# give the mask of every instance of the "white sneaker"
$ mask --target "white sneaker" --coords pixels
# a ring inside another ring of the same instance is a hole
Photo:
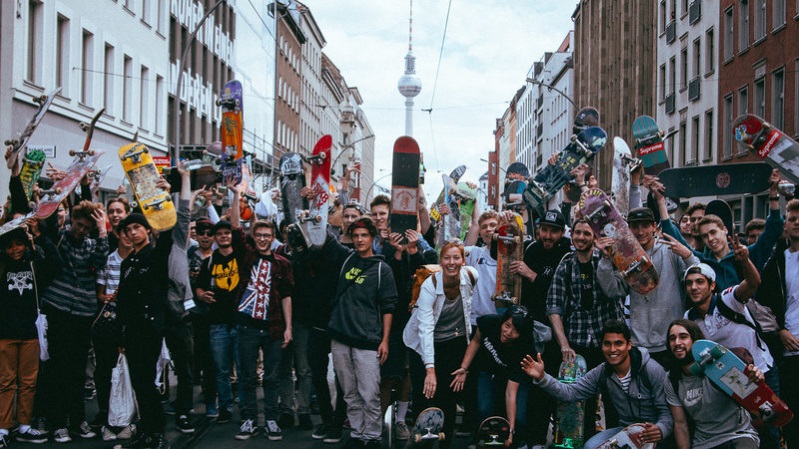
[[[130,424],[121,429],[116,435],[117,439],[124,440],[131,439],[136,432],[136,424]]]
[[[72,439],[69,435],[68,429],[64,428],[60,428],[55,430],[53,434],[53,438],[55,442],[60,443],[67,443],[72,441]]]
[[[113,441],[117,440],[117,436],[110,428],[106,426],[102,426],[101,431],[102,440],[105,441]]]

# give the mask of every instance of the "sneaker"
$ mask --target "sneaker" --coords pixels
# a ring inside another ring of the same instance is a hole
[[[165,404],[161,407],[163,408],[163,413],[170,416],[174,416],[176,414],[176,410],[174,406],[174,403],[167,403],[169,404]]]
[[[195,432],[195,426],[191,422],[187,415],[180,415],[176,421],[176,426],[179,431],[184,434],[191,434]]]
[[[96,389],[92,386],[85,386],[84,389],[84,400],[88,402],[92,400],[96,395]]]
[[[167,438],[162,434],[156,434],[149,439],[147,449],[170,449]]]
[[[145,436],[141,434],[137,434],[137,435],[124,442],[115,444],[112,449],[140,449],[151,448],[150,439]]]
[[[265,429],[267,438],[271,441],[277,441],[282,440],[282,432],[280,427],[275,420],[267,420]]]
[[[136,424],[129,424],[121,429],[116,435],[117,439],[122,440],[128,440],[132,438],[136,433]]]
[[[293,413],[283,413],[278,417],[277,423],[281,428],[288,429],[294,426],[295,422]]]
[[[252,419],[246,419],[241,423],[239,431],[234,438],[237,440],[249,440],[252,436],[257,436],[258,432],[258,428]]]
[[[310,414],[300,414],[299,417],[299,429],[307,431],[307,430],[311,430],[313,429],[313,425]]]
[[[545,449],[545,445],[534,445],[530,447],[533,449]]]
[[[406,441],[410,439],[410,431],[406,423],[402,421],[397,421],[394,425],[394,436],[397,440]]]
[[[100,431],[101,435],[103,441],[113,441],[117,440],[117,436],[113,431],[113,430],[106,426],[102,426]]]
[[[34,428],[44,435],[48,434],[47,427],[47,422],[46,418],[42,417],[38,418],[33,418],[31,426]]]
[[[219,412],[217,419],[217,423],[221,424],[230,422],[232,418],[232,414],[231,411],[225,408],[221,408]]]
[[[39,444],[42,443],[46,443],[48,439],[46,435],[31,427],[29,427],[27,431],[23,432],[17,432],[16,437],[17,442],[35,443]]]
[[[85,420],[80,423],[78,427],[74,429],[72,429],[72,433],[84,439],[89,439],[93,438],[97,436],[96,431],[95,433]]]
[[[0,448],[4,448],[9,447],[10,439],[9,440],[9,435],[5,434],[0,434]]]
[[[206,407],[206,411],[205,415],[207,419],[212,420],[214,420],[218,418],[219,414],[218,408],[214,405],[208,405],[207,403]]]
[[[69,434],[69,431],[65,428],[60,428],[55,430],[53,434],[53,440],[58,443],[67,443],[73,441]]]
[[[342,429],[330,426],[327,433],[324,437],[322,441],[328,444],[335,444],[340,442],[342,438]]]
[[[330,428],[326,423],[320,423],[316,428],[312,434],[312,438],[317,440],[322,439],[325,437],[328,432]]]

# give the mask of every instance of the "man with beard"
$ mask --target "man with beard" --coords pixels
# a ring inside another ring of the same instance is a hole
[[[600,251],[594,248],[594,233],[586,220],[578,219],[572,229],[572,244],[576,250],[565,255],[556,270],[547,297],[546,308],[560,351],[562,361],[573,362],[578,353],[585,358],[589,370],[602,363],[602,325],[609,320],[623,320],[622,304],[620,298],[605,295],[596,285],[598,265],[602,256]],[[595,425],[591,419],[586,419],[584,425],[584,436],[587,438],[595,433]],[[595,416],[596,400],[587,400],[585,416]]]
[[[623,296],[630,295],[630,319],[634,345],[647,349],[654,360],[664,366],[668,353],[665,343],[662,338],[662,331],[671,321],[682,317],[685,309],[685,292],[681,285],[681,280],[687,267],[700,262],[690,249],[669,235],[664,235],[663,239],[656,239],[655,234],[657,229],[653,212],[647,208],[638,208],[630,211],[627,218],[630,229],[647,254],[658,272],[660,280],[656,289],[646,295],[642,295],[630,289],[623,277],[612,263],[610,249],[615,239],[608,237],[597,238],[596,246],[603,252],[603,258],[600,262],[597,271],[598,285],[607,296]],[[654,191],[656,197],[662,193]]]

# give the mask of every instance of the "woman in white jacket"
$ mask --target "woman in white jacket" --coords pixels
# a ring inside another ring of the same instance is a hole
[[[470,315],[472,294],[477,280],[477,272],[474,268],[465,266],[465,249],[461,242],[448,242],[442,246],[440,253],[441,271],[431,276],[424,282],[410,319],[403,332],[403,342],[413,351],[408,353],[413,393],[414,410],[418,412],[432,406],[441,408],[446,418],[443,431],[448,437],[439,443],[445,449],[451,445],[457,399],[455,391],[450,387],[454,374],[460,367],[471,333]]]

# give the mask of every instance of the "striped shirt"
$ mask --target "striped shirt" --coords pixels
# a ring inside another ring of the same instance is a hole
[[[107,262],[105,268],[102,269],[97,277],[97,284],[105,286],[105,293],[109,295],[114,294],[118,288],[120,281],[120,277],[121,265],[123,260],[119,255],[118,250],[116,250],[108,256]]]
[[[61,271],[42,295],[41,301],[45,304],[63,312],[78,316],[90,317],[96,315],[98,306],[96,294],[96,275],[98,271],[105,267],[109,252],[109,246],[107,237],[101,237],[96,239],[86,238],[80,242],[74,243],[69,239],[69,230],[63,229],[58,234],[57,243],[58,253],[62,264]]]

